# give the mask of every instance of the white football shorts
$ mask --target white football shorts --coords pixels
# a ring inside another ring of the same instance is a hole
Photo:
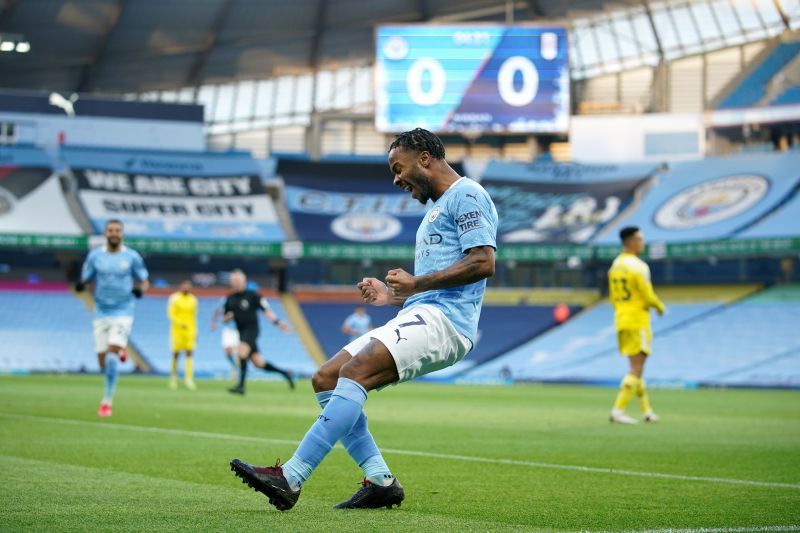
[[[428,304],[418,304],[401,310],[397,316],[381,327],[371,330],[345,346],[343,350],[354,356],[367,346],[371,339],[375,338],[385,345],[394,359],[399,377],[398,384],[451,366],[462,359],[472,348],[472,342],[456,330],[448,318],[438,308]]]
[[[127,345],[133,322],[133,317],[127,316],[115,316],[111,317],[94,318],[93,323],[93,329],[95,349],[96,353],[103,353],[107,352],[110,345],[118,346],[125,348]]]
[[[240,343],[240,339],[238,330],[230,328],[222,328],[221,343],[223,349],[229,349],[231,348],[236,349]]]

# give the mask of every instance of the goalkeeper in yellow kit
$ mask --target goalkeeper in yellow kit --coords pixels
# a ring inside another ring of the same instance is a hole
[[[193,364],[192,355],[196,345],[197,331],[197,321],[198,299],[191,293],[192,285],[191,281],[186,280],[180,283],[180,290],[169,296],[167,308],[167,314],[171,325],[170,332],[172,358],[170,385],[171,390],[177,389],[178,383],[178,361],[181,350],[186,353],[184,382],[187,388],[194,391],[196,387],[193,377]]]
[[[623,252],[616,257],[608,273],[610,300],[614,307],[615,321],[620,353],[629,359],[629,370],[621,382],[619,391],[610,416],[610,421],[623,424],[636,424],[637,420],[625,414],[625,408],[635,394],[639,398],[645,422],[656,422],[658,418],[653,411],[650,404],[643,375],[644,364],[651,351],[652,333],[650,325],[650,308],[655,308],[661,316],[665,311],[665,306],[655,294],[650,278],[650,271],[648,265],[638,257],[644,250],[645,242],[638,227],[627,227],[619,231],[623,246]]]

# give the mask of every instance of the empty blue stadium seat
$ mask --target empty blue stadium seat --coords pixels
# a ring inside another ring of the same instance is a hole
[[[619,370],[613,368],[607,373],[599,374],[594,371],[584,371],[584,367],[593,365],[595,360],[611,356],[616,357],[616,335],[613,323],[613,310],[609,304],[604,303],[579,314],[562,325],[526,343],[485,365],[480,365],[468,373],[468,377],[496,377],[504,367],[510,369],[514,378],[526,380],[589,381],[605,381],[609,379],[619,379]],[[720,304],[711,303],[707,304],[671,304],[669,313],[663,317],[653,319],[653,328],[656,335],[677,325],[709,311]]]
[[[653,320],[654,337],[653,354],[647,365],[646,378],[651,383],[670,383],[737,386],[800,386],[800,331],[797,327],[797,318],[800,314],[800,290],[792,291],[778,286],[752,298],[726,305],[715,303],[669,305],[670,311],[664,318]],[[503,367],[508,367],[515,379],[546,381],[609,383],[617,382],[627,369],[627,361],[616,353],[616,341],[610,305],[600,305],[576,317],[565,324],[487,364],[476,367],[466,374],[472,378],[496,378]]]
[[[785,105],[796,104],[800,103],[800,86],[796,86],[792,87],[789,87],[771,102],[771,105]]]
[[[755,105],[765,97],[768,82],[800,52],[800,41],[779,44],[774,51],[761,62],[721,103],[719,108],[723,109],[747,107]]]
[[[478,341],[473,351],[465,358],[473,364],[490,360],[501,355],[510,349],[534,337],[554,324],[553,306],[483,306],[480,319]],[[334,355],[350,340],[340,331],[344,318],[353,312],[354,304],[326,303],[302,303],[302,310],[328,358]],[[395,316],[399,309],[395,307],[369,307],[368,314],[372,317],[373,327],[379,327]],[[577,312],[580,308],[574,307],[571,312]]]
[[[99,369],[93,345],[92,316],[84,303],[68,292],[48,292],[4,291],[1,296],[0,317],[0,372],[27,371],[55,371],[62,372],[95,371]]]
[[[27,371],[53,371],[74,372],[99,370],[93,345],[92,316],[84,303],[69,292],[35,292],[10,291],[1,293],[3,304],[0,309],[0,372]],[[166,297],[147,296],[137,302],[134,326],[130,340],[158,372],[168,372],[170,368],[169,325],[166,315]],[[316,367],[296,334],[286,335],[265,323],[258,343],[265,357],[276,365],[287,368],[301,375],[312,375]],[[227,375],[230,366],[222,351],[219,332],[211,332],[209,328],[211,313],[220,298],[199,298],[199,329],[195,368],[199,375]],[[270,298],[270,304],[279,316],[286,317],[280,300]],[[122,371],[130,371],[134,367],[129,364],[123,366]]]

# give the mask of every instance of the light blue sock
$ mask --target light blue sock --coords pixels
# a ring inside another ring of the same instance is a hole
[[[111,404],[116,389],[118,376],[118,364],[119,360],[117,355],[113,353],[109,353],[106,355],[105,366],[105,374],[104,403]]]
[[[367,397],[367,392],[361,385],[354,381],[346,378],[340,378],[326,406],[317,420],[305,435],[293,457],[283,465],[285,476],[293,490],[299,489],[314,470],[321,462],[338,440],[344,437],[351,430],[362,413],[362,409]]]
[[[379,486],[387,485],[392,483],[393,477],[374,440],[368,429],[367,418],[362,410],[361,414],[350,432],[342,439],[342,443],[352,458],[363,470],[366,479]],[[319,405],[324,409],[329,401],[333,391],[324,391],[316,394]]]

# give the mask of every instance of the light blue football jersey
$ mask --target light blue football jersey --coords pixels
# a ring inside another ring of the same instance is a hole
[[[120,316],[134,316],[134,297],[131,293],[134,281],[142,281],[147,279],[149,275],[142,258],[136,251],[124,246],[117,252],[112,253],[107,251],[105,245],[94,249],[89,253],[84,263],[81,276],[82,282],[95,281],[95,314],[98,318]]]
[[[468,178],[460,178],[430,207],[417,231],[414,275],[419,276],[443,270],[465,257],[468,249],[480,246],[491,246],[495,248],[498,219],[497,211],[489,195],[481,185]],[[453,288],[432,290],[416,294],[406,300],[404,307],[423,303],[438,307],[451,322],[455,329],[475,343],[477,330],[486,283],[484,279],[477,282]]]
[[[346,326],[357,331],[357,334],[349,336],[351,341],[370,331],[371,323],[371,317],[367,314],[359,316],[358,314],[354,313],[346,318],[345,323]]]

